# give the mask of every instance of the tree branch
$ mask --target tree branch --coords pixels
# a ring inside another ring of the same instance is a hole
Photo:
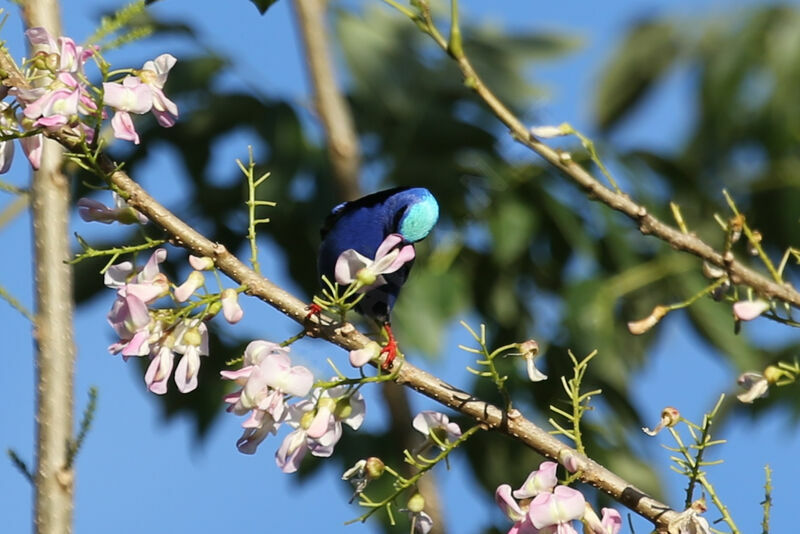
[[[458,64],[466,84],[480,97],[502,123],[509,128],[512,137],[538,154],[570,180],[586,191],[588,197],[624,214],[634,221],[642,234],[655,236],[678,250],[690,253],[727,271],[733,284],[743,284],[752,288],[762,296],[780,299],[800,309],[800,293],[788,283],[780,284],[757,272],[736,260],[732,252],[720,253],[694,234],[686,234],[649,214],[645,206],[635,203],[627,194],[614,191],[605,186],[565,153],[553,149],[534,136],[528,128],[505,106],[483,82],[465,55],[453,53],[441,35],[431,35],[442,49],[449,53]]]
[[[72,468],[67,466],[68,446],[72,438],[73,414],[73,382],[75,351],[72,328],[73,303],[71,266],[66,263],[70,256],[68,228],[70,208],[69,181],[61,171],[64,150],[56,141],[47,139],[44,143],[40,169],[33,174],[31,193],[35,263],[36,313],[34,338],[36,342],[37,402],[37,453],[35,475],[35,531],[39,534],[69,534],[72,529],[74,474]],[[60,35],[60,12],[57,0],[29,0],[23,6],[23,17],[28,28],[42,26],[55,36]]]
[[[580,476],[581,480],[603,491],[635,512],[664,527],[677,514],[667,506],[648,496],[615,474],[566,445],[516,412],[504,413],[500,408],[477,398],[404,361],[397,375],[396,381],[482,424],[487,428],[507,434],[547,457],[557,460],[567,454],[575,456],[584,467]],[[307,328],[310,335],[323,338],[349,351],[363,348],[371,340],[348,323],[338,324],[325,317],[306,319],[307,311],[306,304],[249,268],[219,243],[213,243],[165,208],[107,158],[102,156],[100,163],[110,182],[126,199],[130,205],[144,214],[153,222],[174,236],[176,243],[197,255],[213,258],[217,267],[234,281],[247,286],[247,293],[260,299]]]

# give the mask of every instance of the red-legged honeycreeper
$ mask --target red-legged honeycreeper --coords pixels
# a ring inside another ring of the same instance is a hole
[[[395,248],[410,246],[428,235],[438,220],[439,210],[437,201],[427,189],[419,187],[400,187],[374,193],[353,201],[345,202],[334,207],[321,229],[321,242],[318,259],[319,273],[334,282],[337,261],[344,251],[352,249],[367,258],[374,259],[379,247],[390,234],[397,234],[403,239]],[[383,365],[384,369],[390,368],[397,352],[397,345],[391,330],[390,315],[399,293],[408,276],[413,263],[413,259],[394,272],[382,275],[386,283],[368,290],[356,306],[356,310],[378,322],[386,331],[389,340],[381,353],[386,355]]]

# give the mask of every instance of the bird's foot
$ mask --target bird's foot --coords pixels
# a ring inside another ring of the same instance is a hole
[[[381,367],[384,371],[391,369],[394,361],[398,353],[398,344],[392,332],[391,326],[385,323],[384,327],[388,338],[386,343],[379,354],[383,358],[385,354]]]
[[[311,303],[305,308],[309,311],[305,317],[305,321],[306,320],[313,316],[319,316],[322,310],[321,306],[315,303]]]

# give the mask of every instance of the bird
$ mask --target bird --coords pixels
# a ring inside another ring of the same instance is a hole
[[[336,262],[345,250],[352,249],[367,258],[374,259],[380,246],[389,235],[397,234],[403,239],[395,248],[410,246],[428,236],[439,218],[439,204],[428,189],[421,187],[410,187],[406,186],[379,191],[355,200],[342,203],[334,207],[326,219],[320,231],[321,241],[318,257],[318,269],[320,277],[324,276],[332,282],[335,278]],[[389,370],[397,353],[397,343],[391,328],[391,313],[402,287],[407,279],[413,263],[413,258],[393,273],[383,275],[386,283],[368,290],[354,308],[361,314],[376,321],[386,332],[387,342],[380,354],[385,354],[382,367]]]

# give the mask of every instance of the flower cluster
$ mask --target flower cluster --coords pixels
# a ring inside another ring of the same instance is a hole
[[[164,95],[163,89],[170,70],[177,60],[169,54],[163,54],[154,60],[146,62],[141,69],[126,69],[119,72],[125,75],[118,79],[104,79],[100,88],[91,85],[86,74],[86,64],[92,57],[97,63],[105,64],[97,47],[82,47],[69,37],[61,36],[56,39],[43,28],[35,27],[26,31],[29,42],[38,50],[29,63],[28,80],[36,83],[13,87],[6,92],[15,98],[15,106],[4,102],[0,106],[0,135],[18,138],[26,155],[34,169],[38,169],[41,160],[42,134],[36,131],[68,127],[79,137],[92,143],[102,121],[108,117],[106,105],[115,113],[110,121],[115,138],[139,143],[139,138],[132,121],[130,113],[141,114],[152,112],[161,126],[168,127],[173,126],[179,113],[176,104]],[[14,148],[11,140],[0,141],[0,173],[8,171],[12,160]]]
[[[542,463],[536,471],[531,472],[521,488],[513,491],[508,484],[499,485],[495,494],[497,504],[514,524],[508,534],[541,534],[545,533],[578,534],[571,522],[575,520],[583,520],[587,531],[597,534],[617,534],[621,527],[621,516],[615,509],[602,508],[602,519],[598,517],[586,502],[584,497],[578,490],[559,484],[556,475],[557,463],[548,461]]]
[[[236,371],[221,371],[222,377],[235,382],[242,387],[236,392],[226,396],[224,401],[229,404],[228,411],[241,415],[250,414],[243,424],[244,432],[237,442],[238,449],[245,454],[253,454],[268,434],[275,434],[283,422],[294,429],[284,438],[276,454],[276,464],[286,473],[295,472],[306,453],[321,457],[328,457],[333,453],[334,447],[341,437],[343,423],[356,430],[361,426],[365,413],[365,405],[362,395],[357,391],[341,386],[313,389],[313,374],[304,366],[293,366],[289,354],[289,349],[268,341],[257,340],[250,343],[245,350],[243,367]],[[290,404],[291,399],[302,399]]]
[[[152,112],[159,124],[163,127],[172,127],[179,114],[176,104],[166,97],[163,91],[169,72],[176,63],[176,58],[169,54],[162,54],[154,60],[145,62],[142,68],[125,77],[120,82],[109,82],[103,83],[104,96],[104,103],[116,111],[111,121],[115,137],[139,144],[139,137],[134,127],[130,113],[141,114]]]
[[[212,317],[216,311],[213,305],[208,306],[200,316],[176,312],[170,308],[154,308],[152,304],[170,293],[171,286],[167,276],[160,272],[159,266],[167,257],[166,249],[160,248],[154,251],[145,265],[138,269],[128,261],[109,267],[104,276],[105,286],[116,290],[116,298],[108,315],[108,320],[119,339],[108,347],[112,354],[121,354],[125,360],[132,356],[150,356],[151,362],[145,374],[145,381],[149,390],[158,394],[166,393],[168,380],[173,371],[175,355],[180,355],[180,360],[175,368],[174,380],[180,392],[186,393],[196,389],[201,362],[200,356],[208,356],[208,330],[204,320]],[[224,300],[236,299],[236,292],[232,289],[233,297],[224,290],[220,294],[216,309],[222,308],[224,316],[232,323],[241,319],[241,309],[236,302],[225,304]]]

